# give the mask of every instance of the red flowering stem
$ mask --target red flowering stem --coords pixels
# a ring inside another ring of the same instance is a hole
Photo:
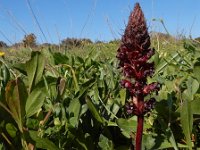
[[[142,142],[143,127],[144,117],[143,115],[139,116],[137,118],[137,128],[135,146],[135,150],[141,150]]]
[[[124,33],[122,37],[121,44],[119,48],[117,53],[117,57],[119,60],[119,67],[121,68],[124,78],[121,82],[122,87],[126,88],[129,93],[130,97],[127,102],[126,105],[127,114],[131,115],[135,115],[138,117],[137,124],[137,129],[134,147],[137,150],[141,150],[142,145],[143,123],[144,119],[144,115],[152,110],[156,101],[155,98],[151,98],[148,100],[143,101],[145,97],[153,92],[158,92],[160,88],[159,84],[155,82],[148,84],[147,82],[147,78],[152,76],[154,72],[154,63],[148,61],[154,54],[154,49],[150,47],[150,36],[149,36],[145,19],[139,3],[136,3],[134,9],[129,16],[129,20]]]

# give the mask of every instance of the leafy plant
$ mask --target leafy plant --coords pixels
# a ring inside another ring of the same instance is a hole
[[[35,115],[41,108],[44,102],[45,96],[45,91],[39,86],[39,82],[42,80],[42,76],[44,68],[44,66],[41,60],[44,61],[44,60],[39,52],[33,52],[32,55],[31,60],[22,65],[30,68],[20,68],[20,70],[26,75],[28,82],[27,86],[21,77],[15,77],[17,78],[12,80],[6,79],[2,80],[3,87],[1,90],[1,96],[0,103],[2,115],[1,118],[2,122],[2,128],[3,130],[2,135],[4,139],[8,143],[10,148],[18,148],[29,149],[32,147],[34,147],[30,138],[30,131],[28,127],[27,128],[27,124],[31,119],[31,117]],[[7,72],[7,74],[10,74],[8,69],[4,68],[3,72]],[[18,144],[19,141],[21,141],[21,145]],[[11,116],[6,118],[5,116]],[[10,140],[11,137],[14,140]],[[5,73],[2,75],[5,76]],[[40,62],[40,66],[38,65]]]

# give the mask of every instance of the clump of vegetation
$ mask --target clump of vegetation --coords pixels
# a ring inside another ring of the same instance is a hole
[[[1,41],[0,42],[0,48],[7,48],[8,46],[5,42]]]
[[[87,38],[82,39],[72,38],[67,38],[63,40],[62,39],[61,44],[62,48],[70,50],[74,48],[75,48],[79,47],[77,48],[82,47],[85,45],[93,43],[90,39],[85,39]]]
[[[36,37],[32,32],[31,34],[25,35],[23,41],[22,41],[25,48],[28,47],[32,47],[30,48],[35,47],[36,47],[37,43],[36,45]]]

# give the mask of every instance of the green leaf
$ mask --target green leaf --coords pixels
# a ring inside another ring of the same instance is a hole
[[[25,111],[25,106],[27,101],[28,95],[28,93],[25,85],[23,81],[19,78],[17,78],[16,83],[17,81],[19,95],[20,105],[21,111],[21,115],[23,119],[24,117],[26,112]]]
[[[126,98],[126,89],[121,89],[120,92],[120,98],[122,106],[126,105],[125,104]]]
[[[36,142],[36,147],[41,149],[52,150],[59,150],[59,148],[51,141],[46,138],[42,138],[38,136],[38,132],[36,131],[29,131],[30,136],[32,139],[33,140]]]
[[[116,115],[117,114],[120,108],[119,105],[118,105],[114,103],[112,106],[112,111],[110,111],[107,107],[107,110],[109,110],[108,113],[112,112],[112,116],[113,115],[115,115],[115,118],[117,118]],[[107,99],[110,101],[112,100]],[[106,106],[105,105],[105,107],[106,107]],[[113,116],[113,117],[114,117],[114,116]]]
[[[186,83],[187,87],[186,94],[189,95],[187,96],[191,98],[192,96],[193,98],[193,96],[197,91],[199,88],[199,82],[195,79],[191,77],[189,77]],[[194,98],[190,99],[192,100]]]
[[[156,50],[155,53],[151,58],[150,61],[152,60],[153,63],[154,61],[155,67],[159,64],[160,58],[159,59],[159,54]]]
[[[81,87],[78,93],[77,92],[77,97],[80,99],[85,96],[86,92],[90,89],[91,89],[91,87],[95,84],[96,80],[97,79],[93,78],[91,79],[86,81],[79,87]]]
[[[71,100],[71,101],[68,108],[69,114],[71,118],[70,119],[70,124],[74,127],[78,126],[79,119],[81,110],[81,105],[79,99],[75,99]]]
[[[173,148],[171,144],[168,140],[164,140],[159,147],[160,150]],[[181,148],[185,150],[186,149],[188,149],[188,147],[189,146],[178,143],[178,148],[180,149]]]
[[[54,53],[52,52],[51,48],[47,48],[49,49],[43,49],[41,52],[44,57],[45,55],[46,61],[49,63],[47,64],[54,65],[55,65],[55,62],[53,56]]]
[[[195,100],[191,101],[191,106],[192,114],[196,114],[200,115],[200,106],[199,108],[200,104],[200,94],[195,94],[194,99]]]
[[[171,62],[178,57],[179,57],[179,54],[176,52],[174,52],[171,57],[171,58],[168,59],[168,62],[164,61],[160,61],[158,65],[157,64],[155,72],[154,76],[163,71],[170,63]]]
[[[9,69],[5,66],[7,65],[3,65],[1,69],[3,70],[1,70],[2,72],[3,81],[4,85],[6,85],[10,78],[10,74]]]
[[[167,121],[166,123],[166,120],[160,117],[157,118],[159,123],[160,123],[162,131],[164,132],[165,136],[165,138],[166,136],[168,141],[169,139],[169,143],[170,142],[172,147],[176,150],[178,150],[177,144],[175,140],[174,135],[168,123]],[[169,99],[173,100],[171,98],[171,95],[169,95]]]
[[[10,111],[13,115],[12,117],[16,120],[19,121],[20,116],[21,112],[20,105],[20,100],[18,99],[19,97],[17,96],[18,94],[16,86],[16,82],[17,81],[13,80],[9,82],[6,87],[6,100],[8,107]]]
[[[16,135],[17,129],[13,124],[9,123],[7,123],[6,126],[6,130],[11,137],[14,138]]]
[[[99,140],[98,144],[101,149],[102,150],[114,150],[114,146],[112,140],[109,140],[108,138],[101,134],[99,138]]]
[[[109,65],[111,64],[106,62],[104,66],[103,64],[104,71],[105,70],[108,72],[104,74],[106,75],[104,76],[108,77],[109,80],[106,80],[109,86],[113,89],[115,88],[116,80],[117,82],[116,78],[116,74],[114,73],[113,66]]]
[[[94,148],[95,144],[94,142],[93,144],[93,141],[92,136],[88,133],[83,132],[81,128],[81,130],[76,130],[78,129],[74,128],[69,127],[69,132],[67,136],[68,136],[67,140],[71,142],[72,142],[73,139],[74,147],[75,145],[76,149],[85,150],[91,150],[96,149]],[[94,132],[97,130],[93,130]],[[71,149],[71,146],[70,147]]]
[[[4,144],[2,143],[0,143],[0,150],[6,150]]]
[[[188,42],[184,42],[184,48],[190,52],[194,52],[195,51],[195,47],[192,43],[191,41],[186,41]]]
[[[87,104],[83,104],[81,108],[80,116],[81,116],[87,112],[88,108]]]
[[[187,101],[189,100],[185,99],[181,106],[181,110],[180,115],[181,122],[184,135],[185,135],[187,144],[190,150],[192,150],[191,134],[192,131],[193,119],[191,107],[191,104]]]
[[[104,122],[98,111],[92,102],[89,96],[88,98],[87,96],[86,101],[86,102],[90,111],[95,119],[101,123],[103,123]]]
[[[31,59],[27,62],[26,63],[26,70],[28,78],[29,86],[29,91],[31,92],[33,89],[42,78],[44,68],[45,64],[45,60],[41,53],[37,51],[38,52],[34,51],[31,55]]]
[[[127,139],[128,137],[129,139],[132,132],[136,132],[137,124],[136,118],[134,117],[133,117],[129,119],[125,119],[121,118],[117,119],[117,124],[121,130],[125,137],[126,135]]]
[[[67,64],[69,60],[69,58],[67,56],[57,52],[58,53],[54,53],[53,55],[54,61],[56,65],[61,64]]]
[[[39,110],[42,106],[44,102],[45,98],[45,91],[43,89],[39,88],[35,88],[29,95],[27,100],[25,108],[26,112],[26,117],[30,117],[31,116],[38,112]]]
[[[79,87],[76,75],[76,73],[72,66],[65,64],[62,65],[62,66],[68,69],[70,69],[71,73],[73,78],[74,88],[76,92],[80,90],[78,89],[81,87]],[[66,75],[65,74],[65,76],[66,76]]]
[[[169,140],[171,144],[175,150],[178,150],[177,143],[176,143],[174,135],[170,127],[169,126],[167,130],[169,131],[166,131],[170,133]]]
[[[22,129],[23,119],[25,115],[25,104],[27,100],[27,93],[26,88],[23,82],[20,78],[15,79],[17,80],[13,80],[9,82],[8,83],[6,87],[6,102],[8,106],[9,112],[12,116],[13,118],[16,122],[17,123],[20,130],[22,133]]]
[[[82,64],[84,63],[84,59],[81,57],[77,56],[76,58],[79,63]]]
[[[196,79],[200,82],[200,64],[198,63],[196,64],[195,65],[193,69],[194,75]]]
[[[26,126],[27,128],[36,129],[36,131],[39,127],[40,121],[37,117],[37,119],[27,118],[26,121]]]
[[[12,67],[16,69],[21,73],[25,75],[27,75],[26,68],[26,64],[22,63],[17,63],[19,64],[13,64],[13,66]]]
[[[146,149],[151,150],[156,143],[155,144],[156,140],[151,134],[144,134],[142,140],[142,145],[143,149]]]

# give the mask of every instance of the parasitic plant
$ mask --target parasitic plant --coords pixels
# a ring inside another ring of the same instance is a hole
[[[159,83],[155,82],[147,85],[147,77],[151,77],[154,72],[154,63],[148,61],[154,53],[154,49],[150,48],[150,36],[149,36],[144,15],[138,2],[136,4],[133,11],[130,15],[128,23],[125,30],[124,34],[122,37],[120,46],[117,53],[117,57],[119,60],[119,66],[123,72],[124,78],[121,82],[122,87],[126,88],[129,93],[130,97],[126,104],[126,109],[128,114],[137,116],[137,128],[135,142],[135,150],[141,150],[142,139],[143,129],[144,115],[152,109],[155,103],[155,99],[151,98],[148,100],[144,100],[145,97],[154,91],[158,91],[160,87]]]

